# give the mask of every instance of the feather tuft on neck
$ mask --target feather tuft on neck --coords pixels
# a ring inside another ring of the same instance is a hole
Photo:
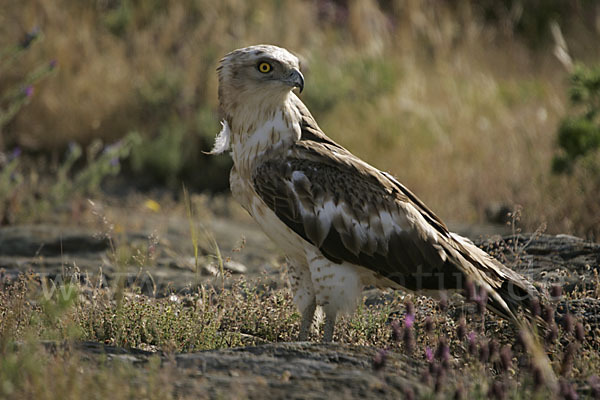
[[[213,147],[211,151],[206,154],[214,155],[221,154],[228,150],[230,150],[231,146],[231,133],[227,120],[221,121],[222,128],[220,132],[217,136]]]

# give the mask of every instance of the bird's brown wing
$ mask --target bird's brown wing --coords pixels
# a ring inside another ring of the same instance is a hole
[[[314,139],[304,131],[304,138],[289,152],[288,157],[269,160],[257,166],[253,175],[255,191],[286,225],[307,241],[318,247],[323,254],[332,261],[338,263],[345,261],[368,268],[411,290],[430,289],[450,289],[456,287],[457,276],[463,276],[453,263],[448,262],[448,255],[441,242],[450,237],[445,225],[412,194],[382,173],[358,159],[323,135]]]
[[[285,157],[267,160],[257,166],[253,174],[254,189],[271,210],[289,227],[306,241],[318,247],[325,257],[336,263],[347,262],[365,267],[411,290],[441,290],[462,288],[467,278],[494,291],[500,289],[508,282],[517,283],[518,288],[528,287],[526,281],[465,239],[449,232],[443,222],[414,195],[389,174],[381,172],[357,158],[323,134],[315,124],[305,118],[302,125],[302,136]],[[505,304],[499,304],[497,308],[506,308]]]

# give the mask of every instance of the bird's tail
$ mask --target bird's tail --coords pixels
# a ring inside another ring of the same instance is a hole
[[[532,364],[542,375],[547,386],[552,390],[557,390],[558,382],[550,361],[536,332],[547,324],[540,316],[540,306],[547,303],[546,297],[529,281],[524,277],[501,263],[475,245],[469,240],[458,235],[452,234],[453,238],[462,246],[461,256],[471,265],[466,267],[466,274],[468,278],[473,280],[475,284],[486,289],[489,297],[486,305],[489,310],[506,319],[513,321],[519,332],[524,345],[531,357]]]
[[[483,288],[487,291],[488,299],[486,306],[489,310],[502,317],[516,322],[521,319],[518,315],[522,314],[537,325],[543,321],[539,318],[540,305],[546,302],[544,295],[525,277],[509,268],[479,248],[469,240],[456,234],[452,235],[457,244],[461,257],[465,262],[463,266],[467,280],[471,280],[475,285]]]

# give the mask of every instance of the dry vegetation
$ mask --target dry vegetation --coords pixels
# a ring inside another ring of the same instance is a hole
[[[182,180],[197,189],[225,189],[228,158],[210,159],[200,153],[209,147],[218,127],[215,66],[220,56],[234,48],[263,41],[284,46],[302,56],[307,83],[303,97],[326,133],[356,153],[384,170],[392,171],[446,220],[473,222],[483,221],[486,208],[495,203],[523,206],[525,228],[533,230],[546,221],[549,231],[594,236],[599,228],[596,186],[588,183],[598,177],[577,169],[572,176],[555,176],[550,173],[558,124],[568,111],[566,68],[554,55],[554,42],[549,27],[553,20],[558,22],[573,60],[589,63],[598,62],[597,6],[585,1],[578,6],[554,1],[537,10],[534,3],[486,2],[476,4],[466,1],[438,4],[410,1],[375,2],[301,1],[102,1],[82,2],[67,0],[55,2],[11,0],[0,11],[0,47],[7,48],[22,40],[27,31],[38,26],[43,36],[21,58],[2,70],[0,90],[4,90],[40,65],[55,59],[59,66],[55,74],[37,83],[31,100],[1,132],[5,152],[17,145],[30,154],[43,154],[51,170],[59,165],[68,143],[75,140],[85,146],[98,137],[107,144],[136,131],[144,139],[127,160],[127,169],[146,183],[164,182],[178,188]]]
[[[56,286],[33,275],[23,275],[13,282],[3,280],[0,295],[0,395],[12,398],[61,398],[102,397],[114,391],[115,398],[172,398],[176,392],[173,384],[177,373],[160,362],[158,355],[291,340],[298,333],[300,317],[293,304],[288,289],[272,289],[267,280],[248,281],[244,279],[230,280],[225,288],[202,287],[186,294],[174,294],[161,298],[150,298],[137,292],[135,285],[127,289],[110,288],[86,279],[79,283],[81,277],[73,274],[71,283],[64,281]],[[411,356],[414,364],[410,366],[419,372],[428,389],[407,387],[405,394],[426,398],[444,397],[473,398],[546,398],[551,392],[531,355],[532,350],[510,324],[478,311],[477,298],[473,307],[464,308],[461,301],[454,298],[437,303],[427,298],[406,296],[398,292],[373,298],[370,305],[362,305],[353,317],[341,319],[336,330],[336,342],[352,345],[367,346],[373,350],[373,368],[377,370],[395,366],[386,364],[388,352],[400,352]],[[600,381],[596,374],[600,369],[598,337],[586,331],[574,316],[563,317],[554,322],[554,308],[542,309],[542,316],[551,325],[540,333],[553,368],[560,377],[560,387],[555,394],[564,399],[576,398],[577,393],[596,398],[600,395]],[[94,360],[76,350],[76,343],[82,340],[160,352],[146,364],[131,368],[117,360]],[[578,292],[567,295],[564,300],[598,294]],[[141,385],[130,385],[132,379]]]
[[[599,8],[586,0],[570,6],[548,1],[545,15],[528,2],[424,2],[416,1],[174,0],[6,1],[0,10],[0,225],[44,221],[85,225],[86,195],[98,193],[103,178],[125,172],[125,186],[162,184],[179,189],[182,181],[195,190],[226,188],[229,159],[204,156],[218,130],[215,66],[222,55],[235,48],[256,43],[274,43],[300,54],[307,83],[302,97],[328,135],[379,168],[391,171],[447,221],[483,222],[486,208],[496,203],[523,207],[522,229],[533,231],[545,223],[550,231],[599,238],[598,173],[577,165],[570,176],[551,174],[558,124],[569,111],[567,65],[556,58],[549,22],[557,20],[573,60],[593,64],[600,60]],[[137,288],[108,287],[76,275],[48,296],[48,282],[30,274],[13,281],[0,274],[0,398],[81,398],[92,393],[99,398],[168,398],[174,395],[170,372],[156,360],[140,368],[93,362],[74,351],[56,349],[44,341],[91,341],[168,353],[292,340],[297,333],[299,318],[286,288],[273,289],[269,282],[239,280],[158,299],[141,294]],[[421,397],[434,398],[436,389],[447,397],[459,392],[470,398],[548,398],[548,393],[529,364],[526,350],[515,345],[517,333],[489,316],[483,332],[479,315],[466,314],[457,302],[445,306],[418,297],[419,310],[430,310],[407,319],[407,299],[397,292],[341,321],[335,334],[340,342],[411,353],[423,368],[423,379],[432,389]],[[600,368],[597,338],[582,338],[577,326],[564,324],[549,333],[545,345],[556,371],[564,378],[561,389],[567,399],[574,387],[586,395],[600,394],[600,383],[586,379]],[[18,112],[6,122],[1,119],[10,108],[13,89],[19,86]],[[40,34],[24,47],[24,36],[38,26]],[[114,259],[135,253],[135,248],[115,249]],[[374,358],[374,369],[385,366],[385,350]],[[597,298],[599,292],[571,294]],[[186,205],[176,202],[181,215]]]

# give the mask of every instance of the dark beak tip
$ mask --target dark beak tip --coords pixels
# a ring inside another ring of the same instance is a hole
[[[293,71],[294,77],[294,85],[299,89],[299,93],[303,93],[302,92],[304,88],[304,78],[302,74],[299,70],[294,68],[294,73]]]

